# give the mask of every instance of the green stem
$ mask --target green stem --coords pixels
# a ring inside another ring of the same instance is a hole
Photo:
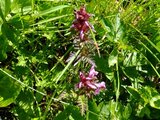
[[[87,104],[86,112],[87,110],[86,116],[86,120],[89,120],[89,115],[88,102],[88,97],[86,102]]]
[[[94,41],[95,46],[97,50],[97,52],[99,56],[100,57],[101,57],[98,45],[96,40],[95,35],[93,32],[92,28],[89,26],[89,28],[91,32],[92,37]]]
[[[117,61],[116,65],[117,77],[117,85],[116,89],[117,87],[116,92],[116,112],[118,109],[118,101],[120,93],[120,84],[119,73],[118,60]]]
[[[34,14],[34,0],[32,0],[32,14]]]

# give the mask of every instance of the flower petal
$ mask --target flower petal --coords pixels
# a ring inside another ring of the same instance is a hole
[[[97,88],[94,84],[89,81],[86,81],[86,85],[91,89],[97,89]]]
[[[99,72],[95,71],[94,66],[92,66],[89,73],[88,77],[92,78],[96,76],[98,73]]]
[[[97,89],[94,91],[94,95],[96,95],[100,93],[100,89]]]
[[[80,32],[80,39],[83,40],[84,38],[84,31],[82,29]]]
[[[95,83],[95,85],[97,88],[104,89],[106,88],[105,83],[106,82],[103,82],[99,83]]]

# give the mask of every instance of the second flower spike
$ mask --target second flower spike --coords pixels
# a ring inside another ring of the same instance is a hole
[[[94,95],[100,94],[99,93],[100,91],[106,88],[105,83],[106,82],[102,82],[98,83],[97,79],[96,75],[97,77],[98,72],[96,70],[95,72],[94,66],[92,66],[88,74],[87,74],[80,72],[80,81],[77,85],[76,83],[76,88],[81,89],[87,96],[91,96],[90,95],[93,91]]]

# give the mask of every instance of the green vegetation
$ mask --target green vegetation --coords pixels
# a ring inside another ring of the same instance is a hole
[[[160,120],[160,28],[160,0],[0,0],[0,119],[5,120],[83,120],[144,120],[151,119]],[[75,22],[75,17],[74,10],[80,10],[84,5],[90,16],[85,22],[80,20]],[[72,26],[79,24],[78,21],[86,27],[84,32],[75,30],[80,28]],[[83,83],[81,87],[80,80],[87,80],[92,79],[90,83]],[[95,73],[92,73],[90,67],[95,66]],[[96,86],[103,83],[103,89]],[[93,83],[95,86],[89,86]]]

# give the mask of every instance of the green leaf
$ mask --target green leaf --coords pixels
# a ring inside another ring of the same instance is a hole
[[[110,29],[114,27],[113,26],[111,22],[107,19],[102,18],[102,20],[100,22],[105,31],[108,33],[108,32],[112,32],[112,29]]]
[[[118,53],[117,48],[114,48],[110,54],[108,60],[109,67],[114,66],[118,61]]]
[[[94,101],[89,100],[88,102],[88,106],[89,112],[88,110],[89,114],[89,120],[98,120],[99,116],[99,114],[100,110],[99,110],[97,105],[95,101],[93,100]]]
[[[108,104],[104,104],[103,102],[103,105],[101,109],[100,114],[101,119],[103,119],[103,120],[109,117],[110,113],[109,105]]]
[[[53,120],[66,120],[69,116],[66,110],[65,110],[61,112],[55,117],[55,119]]]
[[[1,102],[4,98],[0,96],[0,100]]]
[[[5,23],[3,23],[1,28],[3,36],[6,37],[6,38],[14,43],[16,42],[15,38],[16,34],[15,36],[15,31],[13,27],[14,26],[9,25]]]
[[[156,95],[158,96],[154,96],[150,101],[150,104],[153,108],[160,109],[160,95]]]
[[[0,0],[0,6],[4,17],[6,17],[9,12],[10,12],[11,4],[11,0]]]
[[[124,73],[131,81],[136,81],[141,82],[145,81],[143,79],[143,77],[141,77],[136,69],[136,67],[126,67],[122,69]]]
[[[11,78],[5,74],[3,73],[5,72],[0,71],[0,97],[1,97],[4,99],[0,101],[0,107],[5,107],[14,102],[18,95],[21,90],[21,88],[19,84],[17,83]]]
[[[134,88],[130,86],[127,86],[126,88],[129,93],[136,99],[140,99],[140,95],[137,90],[137,89]]]
[[[69,7],[69,5],[58,5],[60,6],[53,7],[44,11],[40,11],[36,16],[41,16],[46,15],[53,12],[60,10],[64,8]]]
[[[34,93],[30,90],[24,89],[26,90],[22,90],[18,96],[16,100],[16,103],[17,107],[16,105],[15,109],[18,115],[18,117],[20,120],[27,119],[31,119],[32,115],[33,117],[34,115],[37,111],[37,107],[38,109],[37,105],[34,109],[32,108],[35,101],[33,94]]]
[[[77,107],[70,105],[66,108],[66,109],[69,114],[70,112],[70,115],[73,116],[71,117],[75,119],[73,120],[84,120],[84,119],[81,115],[80,111]]]
[[[44,20],[41,21],[37,23],[32,25],[33,27],[33,25],[37,25],[49,22],[59,19],[61,19],[61,18],[69,16],[68,14],[66,15],[64,15],[58,16]]]
[[[70,105],[68,106],[67,106],[65,110],[58,114],[54,120],[65,120],[69,118],[71,115],[73,119],[76,120],[83,120],[85,119],[81,116],[80,112],[77,107]]]
[[[157,41],[156,45],[159,50],[160,48],[160,36],[159,35],[155,38]]]
[[[153,88],[149,86],[144,86],[146,87],[141,87],[143,88],[139,89],[139,93],[141,97],[141,99],[142,97],[145,102],[145,104],[148,104],[152,98],[153,97],[159,95],[159,94],[156,89]]]
[[[95,56],[94,59],[98,70],[104,73],[108,79],[112,81],[114,78],[114,73],[109,67],[108,63],[108,59],[106,56],[106,58]]]
[[[135,67],[125,67],[123,70],[123,71],[127,77],[131,79],[133,81],[136,77],[137,79],[138,73]]]
[[[112,100],[109,102],[109,104],[110,116],[111,120],[121,120],[123,116],[122,115],[123,107],[121,103],[120,102],[116,102]]]
[[[142,118],[146,115],[147,115],[149,119],[150,117],[150,110],[147,106],[143,106],[139,105],[139,110],[137,111],[137,115]]]
[[[115,32],[118,32],[119,29],[121,24],[119,14],[116,15],[115,23],[114,28],[115,26]]]
[[[132,109],[129,103],[128,102],[127,106],[124,107],[124,111],[122,112],[123,114],[123,118],[127,120],[128,120],[132,112]]]
[[[23,15],[25,11],[26,13],[28,10],[31,11],[31,9],[28,9],[26,12],[26,8],[31,8],[31,0],[24,0],[26,1],[22,0],[12,0],[11,8],[11,12],[14,13],[19,13],[23,11]]]
[[[116,42],[120,40],[121,38],[122,40],[123,35],[123,31],[120,19],[119,14],[117,14],[115,19],[114,30],[115,33],[114,38],[115,43]]]

